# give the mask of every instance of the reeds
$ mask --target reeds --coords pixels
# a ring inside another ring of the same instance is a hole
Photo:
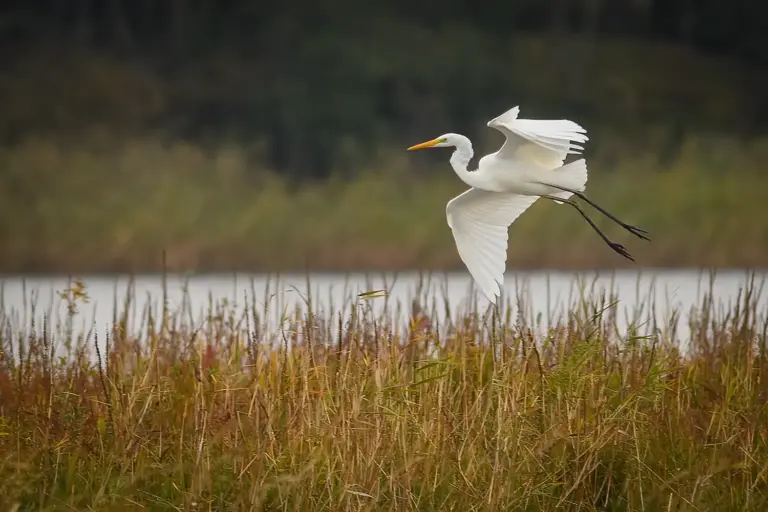
[[[415,292],[411,304],[371,308],[370,303],[389,300],[381,293],[365,294],[334,310],[310,295],[302,308],[276,312],[280,326],[268,326],[270,298],[251,297],[241,306],[212,301],[205,315],[194,317],[187,308],[146,311],[139,325],[129,326],[130,297],[118,303],[111,329],[79,333],[63,324],[55,330],[47,323],[20,330],[4,310],[0,372],[0,501],[4,510],[765,510],[768,505],[768,364],[765,359],[767,318],[757,299],[761,285],[749,278],[737,302],[722,310],[710,291],[689,318],[690,337],[685,347],[649,323],[617,329],[615,297],[586,296],[543,330],[526,313],[521,296],[493,311],[455,309],[435,291]],[[72,308],[80,307],[87,290],[74,284],[62,295]],[[409,321],[399,324],[397,307]]]

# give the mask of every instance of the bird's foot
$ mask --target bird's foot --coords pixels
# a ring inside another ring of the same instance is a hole
[[[609,245],[614,251],[633,262],[636,260],[632,257],[624,246],[618,243],[613,242],[609,242]]]
[[[647,241],[650,241],[650,238],[647,236],[648,232],[636,226],[628,225],[624,225],[623,227],[636,236]]]

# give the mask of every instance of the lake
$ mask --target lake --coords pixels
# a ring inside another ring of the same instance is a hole
[[[272,276],[262,274],[166,276],[168,308],[177,311],[182,308],[198,323],[205,319],[208,306],[225,301],[236,307],[254,303],[263,314],[267,329],[279,330],[281,319],[297,307],[305,311],[308,281],[311,293],[313,311],[322,316],[347,311],[353,305],[366,308],[372,314],[386,314],[405,325],[414,296],[427,297],[422,303],[442,322],[445,317],[445,298],[453,315],[471,307],[471,279],[467,273],[344,274],[321,273]],[[658,329],[662,336],[671,336],[673,323],[677,328],[677,336],[684,345],[688,333],[687,316],[691,308],[699,305],[711,286],[715,303],[723,312],[737,300],[739,292],[753,275],[757,284],[766,278],[767,271],[721,270],[713,273],[697,270],[669,270],[561,272],[557,271],[519,272],[508,271],[505,277],[505,295],[516,315],[519,311],[532,322],[539,318],[543,329],[565,311],[571,309],[581,296],[598,300],[601,294],[613,292],[618,297],[617,322],[621,330],[634,321],[642,334],[651,334],[654,329],[650,314],[655,312]],[[120,308],[129,288],[134,299],[129,327],[133,334],[140,333],[142,314],[149,309],[159,316],[162,305],[163,280],[161,275],[139,275],[130,280],[129,276],[82,276],[90,300],[73,316],[75,332],[85,333],[93,327],[105,332],[112,323],[115,300]],[[39,332],[44,313],[48,315],[54,332],[67,316],[67,306],[56,294],[69,286],[66,276],[6,276],[0,278],[4,327],[15,333],[30,330],[34,317]],[[386,288],[388,296],[360,299],[356,294]],[[765,315],[768,307],[765,295],[755,299],[761,314]],[[479,298],[477,303],[482,311],[489,305],[485,299]],[[675,310],[680,313],[673,322]]]

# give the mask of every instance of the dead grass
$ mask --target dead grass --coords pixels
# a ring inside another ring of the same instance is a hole
[[[242,309],[215,303],[198,323],[185,311],[165,311],[159,319],[146,314],[140,330],[127,329],[124,302],[105,343],[103,333],[72,333],[67,327],[33,326],[27,337],[4,316],[0,378],[0,494],[5,510],[706,510],[764,510],[768,505],[768,441],[766,315],[755,305],[760,286],[749,280],[737,304],[720,311],[716,297],[707,294],[691,318],[691,344],[685,351],[662,335],[640,336],[644,326],[635,324],[619,335],[611,297],[582,302],[543,336],[508,303],[493,315],[455,310],[438,298],[432,307],[452,311],[449,319],[438,326],[426,293],[414,296],[408,328],[400,329],[389,320],[400,306],[390,303],[380,315],[363,306],[377,297],[361,297],[334,312],[318,313],[312,300],[301,310],[285,313],[280,331],[265,328],[265,310],[255,297]],[[74,286],[64,293],[73,308],[81,305],[87,290]],[[85,352],[106,344],[92,363]],[[62,347],[65,357],[52,356],[55,343]]]

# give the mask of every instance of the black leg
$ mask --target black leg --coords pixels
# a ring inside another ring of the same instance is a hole
[[[579,205],[571,200],[558,198],[547,195],[542,196],[543,197],[558,202],[564,203],[569,205],[576,209],[579,213],[588,223],[592,228],[603,240],[611,249],[626,258],[634,262],[634,258],[629,253],[623,245],[611,241],[596,225],[586,214]]]
[[[647,231],[635,226],[630,225],[620,220],[590,199],[586,195],[581,192],[555,185],[544,184],[563,191],[569,192],[574,194],[588,203],[599,211],[631,233],[640,238],[645,240],[650,241]]]

